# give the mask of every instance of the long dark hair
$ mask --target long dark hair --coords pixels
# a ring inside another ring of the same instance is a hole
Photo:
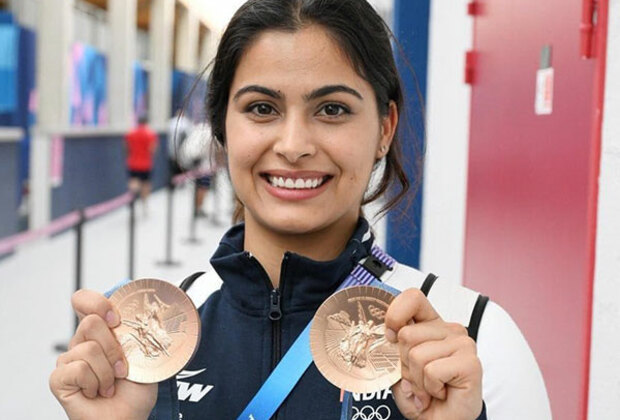
[[[402,86],[390,43],[390,31],[387,25],[366,0],[249,0],[235,13],[221,39],[213,65],[207,97],[207,117],[211,125],[212,133],[220,146],[226,146],[225,122],[231,85],[238,65],[243,54],[259,34],[267,30],[294,32],[312,24],[321,25],[349,58],[357,73],[371,85],[375,94],[380,117],[388,116],[390,101],[395,102],[400,117],[404,103]],[[403,167],[400,139],[397,131],[385,160],[385,168],[376,188],[365,197],[362,204],[372,202],[381,196],[389,189],[393,192],[381,212],[391,209],[406,195],[410,185]],[[242,208],[238,207],[234,218],[240,221]]]

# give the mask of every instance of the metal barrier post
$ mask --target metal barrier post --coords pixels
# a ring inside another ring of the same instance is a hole
[[[84,209],[79,209],[79,220],[75,227],[76,235],[75,273],[75,291],[81,290],[82,286],[82,267],[83,245],[83,226],[86,220],[85,216]],[[75,318],[74,327],[74,331],[78,329],[79,319],[76,313]]]
[[[190,244],[200,244],[201,240],[197,238],[196,234],[196,230],[198,214],[198,181],[196,178],[193,183],[194,188],[193,189],[193,202],[191,207],[192,211],[190,222],[190,235],[186,242]]]
[[[173,197],[174,187],[172,183],[168,185],[167,192],[167,209],[166,232],[166,236],[165,243],[166,248],[165,253],[165,260],[158,262],[159,265],[172,266],[178,265],[181,263],[172,260],[172,243],[173,225],[172,227],[173,219]]]
[[[137,200],[137,196],[133,196],[129,204],[129,272],[128,277],[130,280],[134,279],[134,275],[135,247],[135,204]]]
[[[74,227],[76,235],[75,252],[75,286],[74,291],[79,291],[82,287],[82,267],[83,245],[83,226],[86,220],[84,209],[79,209],[79,219],[77,223]],[[55,350],[59,352],[66,352],[68,349],[68,343],[59,343],[54,346]],[[74,331],[76,331],[79,324],[79,318],[76,313],[74,316]]]

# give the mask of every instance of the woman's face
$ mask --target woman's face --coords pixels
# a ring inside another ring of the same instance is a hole
[[[384,119],[379,116],[374,92],[370,84],[358,75],[342,52],[321,27],[313,25],[296,32],[265,31],[252,43],[240,60],[231,88],[226,119],[226,137],[230,174],[236,194],[245,207],[245,223],[256,223],[268,230],[282,234],[303,234],[330,228],[350,229],[358,220],[360,205],[375,161],[386,154],[393,135],[397,117],[395,106],[391,106],[390,116]]]

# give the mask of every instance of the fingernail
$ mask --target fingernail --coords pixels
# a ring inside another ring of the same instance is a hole
[[[414,396],[413,402],[415,406],[418,410],[418,411],[422,411],[423,409],[423,404],[421,400],[416,396]]]
[[[107,312],[105,318],[109,326],[115,326],[117,323],[117,319],[116,315],[114,311],[111,310]]]
[[[114,394],[114,385],[111,386],[111,387],[107,389],[104,393],[104,396],[108,397],[108,398],[113,396]]]
[[[125,365],[123,361],[119,360],[114,365],[114,369],[116,377],[124,377],[126,372],[125,371]]]
[[[412,390],[412,385],[408,380],[404,379],[402,379],[401,382],[401,389],[404,393],[408,395],[412,393],[413,389]]]
[[[385,332],[385,336],[388,341],[393,343],[397,341],[397,337],[395,332],[394,331],[390,329],[386,329]]]

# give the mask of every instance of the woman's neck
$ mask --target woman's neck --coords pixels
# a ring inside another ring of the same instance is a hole
[[[281,265],[284,253],[289,251],[317,261],[328,261],[334,259],[343,251],[357,224],[357,220],[347,223],[343,223],[316,231],[302,234],[290,234],[273,231],[250,217],[246,217],[245,228],[244,249],[250,252],[261,264],[266,271],[275,289],[279,286]]]

